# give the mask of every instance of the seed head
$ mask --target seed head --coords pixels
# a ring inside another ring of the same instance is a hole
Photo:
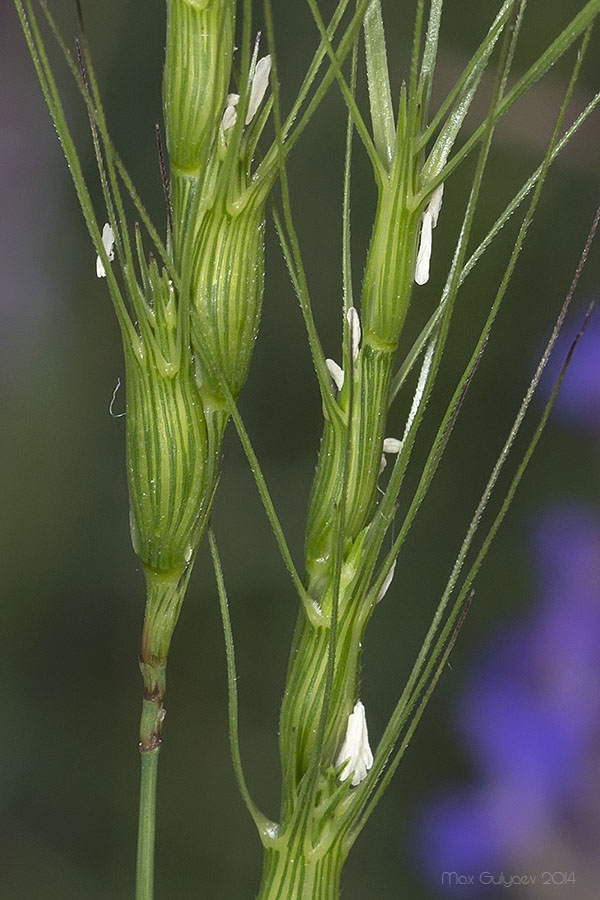
[[[217,135],[222,106],[230,79],[234,45],[235,19],[235,0],[167,0],[167,37],[163,95],[168,151],[172,167],[182,174],[197,174],[205,169],[212,146]]]

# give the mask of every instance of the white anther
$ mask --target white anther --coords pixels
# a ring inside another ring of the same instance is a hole
[[[441,209],[443,194],[443,183],[434,192],[427,207],[423,213],[420,238],[415,271],[415,282],[420,285],[426,284],[429,279],[430,264],[432,249],[432,230],[436,227]]]
[[[428,207],[432,217],[432,225],[434,229],[436,227],[441,209],[444,189],[444,184],[442,183],[435,190],[430,200]]]
[[[380,467],[379,474],[382,474],[387,465],[387,460],[385,454],[399,454],[402,448],[402,441],[395,438],[386,438],[383,443],[382,450],[383,450]]]
[[[432,217],[428,207],[423,214],[421,228],[420,239],[417,257],[415,273],[415,282],[419,285],[423,285],[429,280],[430,262],[432,250],[432,228],[433,230]]]
[[[365,711],[362,701],[358,701],[348,719],[346,735],[336,761],[336,766],[340,766],[345,762],[347,762],[339,776],[340,781],[345,781],[352,775],[351,785],[355,787],[361,783],[366,777],[373,764],[373,755],[369,743]]]
[[[342,391],[345,376],[342,368],[333,360],[329,358],[325,360],[327,368],[332,379],[337,388],[338,392]]]
[[[387,592],[390,586],[394,576],[397,560],[394,561],[383,583],[376,599],[376,603],[379,603],[383,598]]]
[[[271,55],[267,55],[258,61],[256,65],[252,82],[249,103],[245,124],[249,125],[254,117],[264,97],[268,87],[272,63]]]
[[[228,105],[225,110],[222,120],[222,129],[224,133],[232,129],[235,125],[237,121],[237,113],[234,105]]]
[[[362,333],[359,315],[355,307],[350,307],[347,312],[347,319],[350,330],[350,334],[352,351],[352,357],[354,363],[359,353]]]
[[[400,453],[402,446],[402,441],[398,439],[394,438],[386,438],[383,443],[383,453],[396,454]]]
[[[106,223],[103,228],[102,237],[102,243],[110,262],[114,261],[114,233],[109,223]],[[98,278],[106,277],[106,271],[100,255],[98,254],[96,264],[96,273]]]

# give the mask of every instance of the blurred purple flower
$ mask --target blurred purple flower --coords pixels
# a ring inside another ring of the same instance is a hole
[[[420,835],[422,846],[422,857],[429,880],[450,896],[462,898],[476,896],[479,886],[478,881],[472,886],[464,883],[464,879],[484,871],[499,868],[506,856],[512,830],[506,826],[514,817],[507,808],[508,816],[503,815],[498,801],[502,800],[502,793],[485,788],[469,788],[448,791],[434,800],[425,810],[420,823]]]
[[[497,871],[538,843],[568,811],[572,816],[574,797],[585,798],[585,783],[600,737],[600,512],[571,505],[550,509],[537,521],[534,536],[534,558],[540,573],[540,595],[536,609],[528,618],[506,627],[477,661],[458,705],[456,722],[477,775],[478,785],[454,790],[431,802],[421,818],[419,829],[420,854],[431,879],[441,888],[443,872],[474,873]],[[444,890],[449,896],[473,897],[483,890],[476,877],[470,895],[467,886],[445,881]]]
[[[556,400],[555,413],[569,425],[600,433],[600,312],[595,310],[570,362],[568,370]],[[548,364],[544,381],[548,396],[585,314],[579,312],[579,321],[574,328],[564,330],[559,338],[554,352]]]
[[[600,730],[600,511],[574,504],[564,504],[548,510],[537,518],[532,537],[533,558],[539,575],[538,602],[531,615],[505,627],[475,662],[469,682],[459,700],[456,723],[477,778],[477,784],[455,788],[430,802],[421,817],[418,833],[420,855],[430,879],[449,896],[472,898],[484,891],[477,874],[498,871],[542,843],[566,815],[589,820],[587,783],[596,764]],[[573,357],[556,402],[555,412],[568,423],[600,434],[600,316],[594,316]],[[547,398],[575,336],[566,332],[560,338],[543,379]],[[473,885],[460,883],[460,876],[475,875]],[[455,873],[458,877],[442,879],[443,873]]]
[[[600,582],[600,543],[598,535],[599,510],[574,504],[564,504],[548,511],[536,522],[533,537],[533,551],[542,586],[542,593],[545,597],[550,592],[561,595],[566,591],[578,594],[597,593]]]

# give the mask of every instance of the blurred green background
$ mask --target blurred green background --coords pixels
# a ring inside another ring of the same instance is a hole
[[[1,510],[3,739],[0,743],[0,897],[22,899],[132,898],[138,783],[137,731],[140,695],[137,655],[143,608],[143,582],[129,539],[124,461],[124,419],[109,416],[110,396],[124,372],[118,331],[105,286],[94,277],[95,260],[11,3],[3,0],[0,16],[0,229],[0,449],[3,478]],[[597,114],[556,164],[496,330],[430,497],[406,546],[392,588],[373,620],[365,648],[362,698],[366,704],[373,744],[380,734],[424,633],[469,519],[570,282],[597,200],[600,124]],[[172,650],[159,790],[157,898],[251,898],[257,893],[261,848],[235,787],[228,751],[224,654],[213,576],[205,547],[199,557]],[[469,777],[468,763],[452,732],[453,697],[468,675],[473,650],[497,624],[526,607],[535,587],[525,544],[531,518],[541,506],[562,496],[598,500],[597,444],[552,422],[477,585],[477,598],[447,672],[398,774],[351,856],[342,892],[345,900],[434,896],[414,863],[412,833],[419,804],[449,780]],[[230,431],[214,516],[230,595],[238,658],[242,747],[248,781],[260,805],[275,818],[278,804],[277,718],[296,602],[235,435]],[[320,431],[320,409],[300,314],[270,225],[264,320],[241,406],[297,562],[301,561],[304,518]],[[87,24],[113,137],[157,223],[164,217],[152,128],[161,116],[160,90],[165,3],[105,0],[85,5]],[[338,90],[333,88],[292,158],[291,186],[315,311],[327,355],[339,358],[340,228],[345,114]],[[476,230],[481,235],[543,155],[569,70],[566,63],[556,67],[500,128]],[[514,241],[514,221],[464,288],[453,329],[451,346],[422,435],[421,458],[438,412],[448,400]],[[435,96],[442,97],[496,12],[495,1],[447,5]],[[440,225],[435,235],[432,280],[415,295],[412,334],[436,303],[474,169],[470,161],[447,186]],[[275,3],[281,89],[289,105],[317,39],[306,3]],[[515,71],[523,71],[573,13],[564,0],[532,0]],[[358,150],[354,180],[355,277],[359,284],[375,198],[367,163]],[[385,2],[395,89],[407,74],[414,3]],[[65,75],[65,95],[91,181],[95,183],[84,109]],[[577,113],[597,88],[598,34],[572,105]],[[582,278],[575,319],[598,285],[598,252]],[[72,0],[50,2],[69,39],[77,32]],[[402,432],[402,403],[395,412],[396,434]]]

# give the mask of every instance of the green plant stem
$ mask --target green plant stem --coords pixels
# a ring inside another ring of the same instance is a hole
[[[256,900],[339,900],[342,868],[348,852],[345,842],[337,841],[324,852],[307,849],[305,842],[297,838],[295,841],[281,843],[277,841],[265,851],[262,883]]]
[[[140,725],[140,738],[139,745],[141,764],[137,853],[136,878],[136,900],[153,900],[155,835],[156,827],[156,798],[158,762],[161,743],[161,728],[165,713],[163,703],[165,680],[165,666],[156,667],[140,662],[144,680],[144,694]]]
[[[171,639],[184,598],[191,569],[190,565],[183,575],[173,577],[146,570],[147,600],[139,664],[143,682],[143,698],[139,737],[139,749],[141,757],[141,771],[136,878],[136,900],[153,900],[154,858],[156,819],[156,795],[158,760],[162,738],[162,726],[166,714],[165,703],[167,658]]]
[[[160,745],[150,750],[141,750],[141,769],[137,855],[136,882],[136,900],[152,900],[154,892],[154,859],[156,815],[156,794],[158,762],[160,749]],[[142,712],[142,721],[145,713]],[[144,705],[149,701],[144,700]]]

